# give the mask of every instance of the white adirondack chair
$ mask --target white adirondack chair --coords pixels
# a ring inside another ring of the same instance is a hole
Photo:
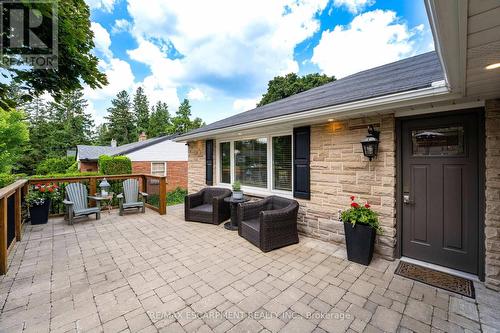
[[[93,214],[96,214],[96,220],[100,220],[100,203],[98,200],[96,203],[96,207],[88,207],[88,192],[86,186],[80,183],[73,183],[66,186],[65,191],[65,195],[66,199],[63,202],[66,208],[66,215],[69,225],[73,224],[73,219],[77,217],[86,216]]]
[[[139,184],[138,180],[134,179],[128,179],[123,182],[123,192],[116,196],[119,200],[119,215],[123,215],[124,209],[134,208],[141,209],[142,213],[146,212],[145,211],[145,201],[148,194],[143,192],[139,192]]]

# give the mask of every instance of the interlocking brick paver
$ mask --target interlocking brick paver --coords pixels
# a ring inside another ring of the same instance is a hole
[[[397,332],[500,331],[500,322],[498,316],[499,293],[486,289],[482,283],[476,283],[477,301],[393,275],[397,262],[389,262],[376,257],[368,267],[346,261],[345,250],[336,245],[301,236],[299,244],[264,253],[231,231],[218,226],[182,221],[183,206],[168,207],[168,215],[162,216],[149,210],[144,214],[127,214],[121,218],[115,212],[102,214],[102,220],[86,219],[69,226],[61,219],[51,219],[47,225],[25,226],[23,240],[16,244],[9,259],[10,267],[7,275],[0,277],[0,332],[100,332],[104,331],[139,332],[245,332],[249,331],[272,332]]]

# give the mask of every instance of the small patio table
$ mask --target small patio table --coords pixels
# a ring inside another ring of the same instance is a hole
[[[89,196],[89,198],[93,200],[102,202],[106,203],[106,206],[103,206],[108,209],[108,214],[112,213],[111,212],[112,206],[112,200],[114,196],[114,193],[108,193],[108,195],[104,196],[100,195],[102,194],[97,193],[97,194],[93,196]],[[102,204],[101,207],[103,207]]]
[[[242,203],[250,201],[250,199],[246,197],[244,197],[241,199],[236,199],[231,196],[232,197],[228,197],[224,198],[224,201],[230,203],[231,211],[231,215],[230,222],[224,223],[224,227],[229,230],[238,230],[238,229],[237,208],[239,203]]]

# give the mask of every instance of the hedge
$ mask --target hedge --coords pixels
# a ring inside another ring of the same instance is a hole
[[[102,174],[98,172],[70,172],[68,173],[52,173],[44,175],[34,175],[29,177],[30,179],[49,178],[68,178],[75,177],[96,176]]]
[[[0,188],[2,188],[11,184],[16,180],[16,176],[11,174],[4,173],[0,173]]]
[[[71,157],[67,156],[69,157],[51,158],[47,159],[43,161],[37,166],[36,171],[36,175],[44,175],[54,173],[65,173],[69,167],[73,165],[75,161],[75,157]]]
[[[113,156],[113,157],[105,155],[101,155],[98,162],[99,172],[105,175],[132,174],[132,165],[131,161],[128,157],[124,156]]]

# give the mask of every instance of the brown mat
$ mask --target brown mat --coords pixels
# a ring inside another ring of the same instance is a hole
[[[471,280],[435,270],[429,268],[406,262],[402,261],[401,260],[395,272],[395,274],[421,282],[426,284],[462,295],[475,299],[475,292],[473,283]]]

